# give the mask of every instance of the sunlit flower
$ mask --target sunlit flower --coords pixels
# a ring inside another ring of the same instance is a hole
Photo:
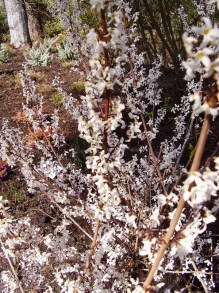
[[[207,3],[211,4],[213,3],[217,3],[217,8],[219,11],[219,0],[211,0]]]
[[[195,33],[203,36],[202,45],[201,43],[201,48],[203,48],[207,45],[212,42],[212,39],[217,38],[219,38],[219,29],[216,24],[213,26],[211,21],[209,18],[205,17],[203,18],[204,24],[202,27],[197,27],[193,26],[191,30]]]

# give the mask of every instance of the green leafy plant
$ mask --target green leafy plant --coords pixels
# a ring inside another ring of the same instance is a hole
[[[95,12],[94,10],[90,9],[90,7],[86,2],[81,4],[82,12],[80,16],[80,18],[84,24],[86,24],[89,28],[93,28],[97,29],[99,28],[101,23],[101,19],[99,17]],[[81,32],[87,34],[87,32],[86,28],[84,32]]]
[[[4,45],[1,45],[0,48],[0,64],[6,63],[10,58],[11,55],[10,52],[5,49]]]
[[[6,189],[6,190],[3,195],[3,198],[6,200],[10,200],[16,202],[21,202],[23,201],[25,197],[25,193],[23,189],[21,189],[13,182],[8,182]]]
[[[63,100],[63,96],[59,93],[53,93],[51,96],[52,99],[55,104],[60,105],[62,104]]]
[[[24,55],[28,65],[33,66],[46,66],[50,63],[52,58],[51,51],[52,46],[57,40],[57,38],[52,38],[54,39],[46,39],[44,42],[44,43],[37,47],[38,46],[34,46],[27,51]]]
[[[44,33],[47,38],[50,38],[58,35],[61,36],[65,34],[64,29],[61,24],[59,20],[57,19],[52,19],[54,20],[50,20],[45,23],[44,28]]]
[[[85,85],[83,81],[76,81],[78,82],[74,82],[72,85],[72,90],[77,91],[83,94],[84,92],[85,94]]]
[[[0,39],[2,42],[6,34],[7,35],[8,33],[8,27],[7,20],[7,16],[5,8],[1,7],[0,12]]]
[[[58,56],[60,60],[64,61],[69,60],[73,60],[75,56],[74,57],[74,53],[72,49],[72,48],[68,42],[65,43],[60,45],[58,51]]]

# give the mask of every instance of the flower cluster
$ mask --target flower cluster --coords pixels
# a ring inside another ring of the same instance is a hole
[[[214,221],[218,206],[219,159],[215,158],[211,161],[213,168],[207,167],[202,171],[189,172],[188,178],[180,185],[183,174],[180,160],[186,147],[193,124],[192,113],[188,97],[184,96],[176,105],[166,106],[165,95],[160,87],[160,80],[162,75],[163,59],[158,55],[149,68],[145,63],[145,54],[138,50],[137,14],[133,15],[129,5],[124,0],[90,0],[90,6],[101,21],[101,27],[98,31],[91,27],[87,35],[86,44],[78,31],[83,28],[80,16],[80,6],[78,1],[52,1],[50,10],[61,19],[70,32],[73,24],[78,28],[74,30],[74,39],[78,52],[84,49],[85,55],[89,53],[89,71],[85,85],[85,92],[80,101],[63,90],[60,77],[55,78],[53,84],[63,97],[63,106],[71,115],[72,121],[77,120],[80,137],[87,141],[89,146],[86,151],[86,173],[74,165],[74,149],[69,149],[63,132],[60,127],[58,110],[45,115],[43,97],[37,93],[35,83],[30,79],[28,67],[25,67],[21,75],[24,96],[26,100],[20,113],[14,117],[12,127],[5,119],[0,134],[0,156],[12,168],[19,168],[27,186],[28,194],[38,198],[42,205],[27,212],[18,219],[10,215],[7,201],[0,197],[0,229],[1,257],[5,259],[9,265],[0,276],[0,284],[5,292],[15,292],[22,285],[21,291],[42,290],[46,293],[59,292],[113,292],[144,293],[143,276],[156,258],[160,246],[166,243],[164,238],[169,225],[174,218],[181,195],[188,205],[183,209],[168,248],[155,277],[156,285],[149,288],[151,290],[165,289],[166,273],[176,270],[193,273],[191,267],[195,261],[200,269],[206,265],[206,259],[202,254],[204,245],[209,245],[199,236],[206,230],[207,224]],[[206,79],[212,75],[218,79],[218,39],[219,29],[211,24],[208,18],[204,18],[204,26],[200,28],[194,27],[191,31],[202,37],[198,40],[195,36],[183,35],[189,59],[183,63],[191,79],[198,72]],[[187,90],[190,96],[190,101],[194,101],[194,111],[196,115],[204,111],[215,117],[218,113],[217,106],[209,104],[210,95],[217,102],[217,89],[207,93],[201,92],[202,82],[188,81]],[[32,224],[36,212],[43,213],[36,224]],[[168,127],[168,138],[162,132],[163,126]],[[194,249],[198,240],[199,250]],[[140,270],[139,279],[135,276]],[[73,14],[68,10],[73,7]],[[201,103],[205,96],[206,102]]]

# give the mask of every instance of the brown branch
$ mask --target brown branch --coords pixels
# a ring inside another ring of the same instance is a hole
[[[43,194],[48,197],[53,204],[59,209],[62,214],[66,216],[66,218],[67,218],[80,230],[91,240],[93,240],[92,236],[83,229],[69,214],[66,214],[66,212],[64,212],[63,208],[54,200],[53,199],[48,193],[44,192]]]
[[[198,271],[197,267],[194,261],[192,260],[191,259],[191,263],[195,271],[195,276],[197,277],[201,284],[203,288],[205,293],[208,293],[209,292],[207,287],[200,275]]]
[[[178,62],[176,57],[170,45],[163,34],[163,33],[158,22],[157,21],[155,16],[149,5],[147,0],[142,0],[143,4],[144,2],[145,10],[146,13],[149,17],[150,21],[152,25],[156,30],[158,36],[166,48],[175,66],[178,65]]]
[[[12,273],[16,282],[19,287],[21,293],[25,293],[25,292],[22,286],[17,274],[12,262],[4,245],[4,244],[0,238],[0,242],[2,249],[2,250],[7,260],[10,267]]]
[[[104,113],[104,118],[103,116],[104,121],[107,121],[109,117],[110,99],[110,91],[108,90],[106,90],[103,95]],[[105,11],[106,10],[101,10],[101,20],[102,30],[102,34],[100,37],[101,40],[107,42],[107,37],[106,37],[108,33],[107,26]],[[106,126],[105,125],[103,132],[103,147],[106,154],[108,151],[108,145],[107,138],[108,138]],[[108,48],[107,50],[104,46],[103,51],[104,49],[104,62],[105,60],[104,68],[109,67],[110,62],[109,61],[109,55]]]
[[[183,209],[185,205],[185,201],[182,194],[182,196],[181,197],[173,219],[167,232],[164,238],[163,237],[162,245],[161,245],[151,269],[143,285],[147,293],[147,288],[151,283],[163,257],[166,249],[168,246],[173,235],[174,235],[175,229],[181,215]],[[205,146],[207,140],[208,134],[208,132],[210,128],[211,117],[210,115],[206,115],[203,123],[200,135],[198,142],[196,151],[191,168],[190,167],[190,172],[197,171],[199,168],[202,156],[204,152]]]
[[[77,286],[74,291],[74,293],[77,293],[80,285],[84,280],[85,277],[89,269],[90,264],[95,251],[95,248],[97,244],[98,233],[100,224],[100,220],[98,219],[97,218],[95,230],[93,238],[93,242],[92,242],[90,251],[85,267],[82,275]]]
[[[47,192],[43,192],[43,194],[49,198],[51,202],[53,202],[60,211],[79,229],[90,239],[93,240],[92,236],[81,227],[70,215],[66,215],[63,210],[61,206],[54,200],[52,198]],[[38,178],[40,177],[42,181],[39,181],[45,183],[49,188],[49,190],[54,190],[58,191],[63,194],[63,191],[57,186],[55,186],[55,183],[51,183],[48,179],[45,178],[43,174],[42,174],[32,166],[29,164],[28,166],[32,171]],[[27,160],[20,155],[19,156],[20,161],[22,164],[22,160],[25,164]],[[16,149],[11,145],[10,146],[16,153]],[[6,140],[10,145],[10,140],[9,142],[6,138]]]
[[[158,160],[155,155],[153,149],[151,141],[147,133],[147,128],[145,120],[143,113],[141,113],[141,117],[144,129],[144,130],[149,148],[155,168],[159,178],[160,178],[161,185],[166,196],[168,195],[168,193],[164,184],[163,176],[162,175],[159,168],[158,164]]]

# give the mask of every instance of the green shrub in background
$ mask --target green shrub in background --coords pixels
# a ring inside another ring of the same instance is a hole
[[[58,19],[54,19],[46,22],[44,26],[44,34],[46,38],[51,38],[57,36],[61,36],[59,37],[65,36],[65,31]]]
[[[82,3],[81,6],[82,14],[81,12],[80,18],[84,24],[85,24],[90,28],[94,28],[98,30],[100,26],[101,22],[101,21],[99,17],[95,12],[95,11],[90,8],[90,6],[85,3]],[[80,33],[84,34],[82,33],[86,34],[87,33],[86,29],[85,31]]]
[[[9,31],[7,21],[7,16],[5,8],[1,7],[0,10],[0,41],[5,41],[5,36],[8,35],[8,29]]]
[[[0,49],[0,64],[2,64],[6,62],[10,59],[11,55],[9,51],[7,50],[6,49],[3,44],[2,46],[1,44]]]

